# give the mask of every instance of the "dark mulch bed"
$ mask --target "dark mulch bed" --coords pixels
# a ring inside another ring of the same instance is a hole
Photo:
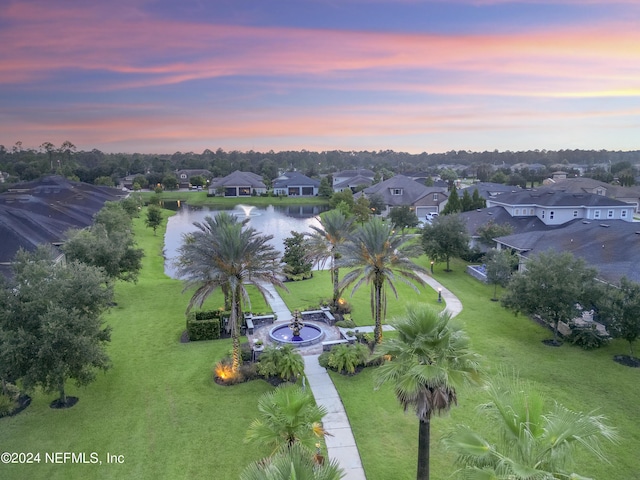
[[[57,399],[50,403],[50,408],[57,409],[61,409],[70,408],[74,406],[79,400],[79,398],[77,397],[71,396],[67,396],[66,401],[62,402],[58,399]]]
[[[627,355],[615,355],[613,358],[615,362],[616,362],[625,366],[636,368],[640,368],[640,358],[634,357]]]
[[[32,400],[30,396],[24,394],[19,396],[17,402],[17,407],[13,411],[8,413],[5,415],[0,415],[0,418],[7,416],[7,417],[14,416],[20,413],[29,406]]]
[[[546,340],[542,340],[542,343],[548,346],[555,347],[559,347],[563,345],[563,342],[558,340],[550,339],[544,339]]]

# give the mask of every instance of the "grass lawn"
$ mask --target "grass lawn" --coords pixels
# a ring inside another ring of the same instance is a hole
[[[313,272],[313,279],[297,282],[285,282],[288,291],[277,289],[290,310],[298,309],[303,310],[318,305],[323,301],[328,301],[332,298],[333,287],[328,270]],[[435,308],[440,309],[443,305],[437,303],[437,294],[428,286],[417,285],[419,294],[409,286],[399,281],[394,282],[398,293],[398,299],[396,299],[392,292],[388,291],[387,319],[400,316],[404,313],[407,299],[430,304]],[[370,301],[370,285],[364,284],[352,295],[353,285],[344,292],[343,297],[352,307],[352,319],[358,326],[375,325],[371,314]],[[340,273],[340,279],[349,271],[341,268]]]
[[[606,416],[609,423],[618,429],[620,440],[619,445],[605,444],[604,449],[612,464],[606,464],[584,453],[576,456],[576,472],[596,479],[623,480],[637,477],[640,467],[640,431],[638,427],[638,399],[640,395],[640,370],[622,366],[612,361],[612,355],[626,352],[626,344],[616,341],[599,350],[588,351],[566,344],[559,348],[547,347],[540,342],[552,333],[522,316],[517,317],[501,308],[499,302],[490,302],[494,288],[482,284],[464,273],[464,263],[452,262],[453,272],[446,273],[443,266],[436,266],[434,277],[458,296],[465,307],[458,318],[471,338],[474,349],[483,356],[485,367],[490,373],[505,367],[519,372],[520,377],[531,382],[550,398],[572,409],[585,412],[595,411]],[[389,387],[373,392],[375,369],[367,369],[359,375],[352,377],[331,374],[345,405],[368,479],[415,479],[417,453],[417,420],[413,412],[404,413]],[[476,406],[488,400],[480,390],[466,389],[458,394],[459,406],[453,408],[450,415],[432,420],[432,478],[445,479],[454,471],[453,457],[442,449],[439,439],[457,423],[463,423],[484,432],[491,428],[485,417],[477,415]],[[421,296],[410,299],[421,301]]]
[[[182,344],[178,341],[186,323],[184,313],[189,296],[181,294],[182,284],[163,275],[161,233],[154,237],[151,229],[145,229],[142,215],[136,222],[136,239],[146,252],[143,269],[137,284],[118,284],[116,291],[117,306],[104,317],[113,329],[109,352],[114,368],[99,374],[97,381],[83,389],[68,384],[68,394],[80,397],[79,404],[68,410],[52,410],[48,405],[56,396],[34,392],[32,405],[15,417],[0,419],[0,452],[41,452],[41,463],[28,465],[0,465],[0,479],[148,479],[237,478],[244,467],[265,453],[243,443],[244,434],[255,415],[258,397],[273,388],[264,381],[255,381],[232,387],[220,387],[212,381],[212,366],[231,349],[230,339]],[[97,452],[103,465],[45,464],[45,452],[85,452],[88,459],[91,452]],[[125,456],[123,464],[106,464],[106,453]],[[266,309],[261,299],[255,295],[255,303]],[[215,307],[220,297],[209,302]]]
[[[213,206],[228,207],[240,204],[260,206],[277,205],[310,205],[329,204],[328,199],[317,197],[263,197],[259,196],[241,197],[208,197],[206,191],[164,191],[161,195],[161,199],[167,201],[187,201],[190,205],[199,206],[206,205]],[[148,200],[155,195],[154,192],[141,192],[141,196],[144,200]]]

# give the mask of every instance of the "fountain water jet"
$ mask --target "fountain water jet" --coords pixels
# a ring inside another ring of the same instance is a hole
[[[258,215],[258,213],[253,213],[253,210],[257,207],[253,206],[246,205],[240,204],[239,204],[234,208],[242,210],[245,216],[249,216]]]

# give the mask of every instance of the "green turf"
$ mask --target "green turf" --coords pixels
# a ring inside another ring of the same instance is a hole
[[[465,306],[458,319],[470,336],[475,350],[482,355],[485,368],[489,374],[501,368],[513,369],[551,398],[574,410],[604,414],[610,424],[618,429],[620,436],[619,445],[605,444],[604,449],[612,464],[606,464],[584,453],[576,455],[576,471],[583,475],[605,480],[624,480],[637,477],[640,467],[640,432],[638,428],[638,399],[640,395],[640,370],[622,366],[612,361],[612,355],[626,351],[626,345],[617,341],[602,349],[589,352],[567,344],[559,348],[545,346],[541,341],[552,334],[523,316],[517,317],[501,308],[499,303],[490,301],[494,288],[482,284],[464,273],[464,264],[452,261],[453,272],[447,273],[437,265],[434,277],[457,295]],[[373,392],[375,369],[368,369],[356,376],[348,377],[332,374],[348,414],[368,479],[373,480],[415,478],[417,454],[417,419],[411,411],[405,415],[389,387]],[[467,388],[459,393],[459,407],[454,407],[450,415],[432,420],[432,478],[446,479],[454,469],[452,456],[443,450],[439,439],[457,423],[464,423],[484,432],[491,428],[485,417],[477,414],[476,406],[487,400],[481,390]]]
[[[113,328],[112,341],[108,349],[114,366],[88,387],[78,389],[72,384],[68,384],[68,394],[80,397],[78,404],[69,410],[51,410],[48,405],[56,396],[34,392],[32,405],[16,417],[0,419],[0,452],[41,452],[41,463],[28,465],[0,465],[1,479],[124,479],[237,478],[244,467],[265,453],[243,444],[243,437],[251,420],[255,417],[258,396],[273,387],[261,380],[230,387],[219,386],[212,381],[212,366],[232,348],[229,340],[180,344],[179,339],[185,324],[184,312],[189,296],[181,294],[181,283],[164,276],[161,252],[162,235],[154,237],[150,230],[142,227],[142,219],[136,220],[136,237],[147,253],[137,285],[119,284],[116,290],[117,305],[104,318]],[[45,464],[45,452],[82,452],[98,454],[103,465]],[[106,453],[124,456],[124,464],[106,464]]]
[[[324,204],[328,205],[328,199],[317,197],[263,197],[259,196],[241,197],[219,197],[221,196],[208,197],[206,191],[164,191],[159,197],[164,201],[186,201],[191,205],[198,206],[205,205],[221,207],[229,207],[240,204],[260,206],[277,205],[320,205]],[[143,200],[147,201],[156,194],[153,192],[144,191],[140,193]]]

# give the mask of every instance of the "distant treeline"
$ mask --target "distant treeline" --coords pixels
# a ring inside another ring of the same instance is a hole
[[[25,148],[20,141],[8,150],[0,144],[0,172],[4,173],[8,182],[27,181],[54,173],[88,183],[117,184],[118,179],[126,176],[139,174],[147,177],[150,184],[160,183],[163,176],[182,169],[205,169],[210,171],[213,177],[225,176],[235,170],[250,171],[258,174],[269,180],[276,178],[281,171],[296,170],[312,177],[348,169],[364,168],[379,172],[385,179],[391,174],[421,172],[434,175],[445,169],[454,170],[461,176],[488,180],[486,173],[502,169],[506,174],[511,173],[511,166],[519,164],[542,164],[548,169],[560,165],[573,166],[578,165],[590,168],[598,174],[611,173],[611,165],[619,164],[618,171],[629,170],[633,177],[635,165],[640,164],[640,151],[572,150],[549,151],[545,150],[476,152],[458,151],[413,154],[393,151],[335,151],[313,152],[304,150],[273,152],[206,150],[201,153],[179,152],[172,154],[104,153],[96,149],[89,151],[78,151],[72,143],[67,141],[58,147],[46,141],[37,148]],[[516,172],[527,178],[526,172]]]

